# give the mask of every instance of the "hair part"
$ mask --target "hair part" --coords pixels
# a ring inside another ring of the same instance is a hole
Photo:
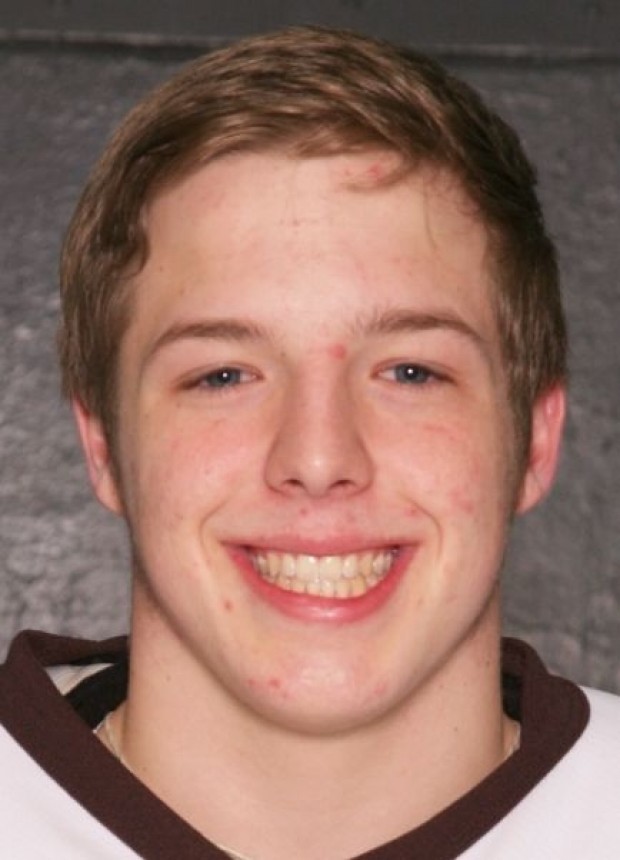
[[[300,27],[247,39],[205,56],[188,65],[135,108],[112,137],[84,189],[67,232],[61,259],[62,317],[59,342],[64,394],[74,397],[101,420],[113,449],[117,423],[117,382],[120,345],[132,315],[132,280],[148,258],[148,237],[144,227],[144,209],[161,190],[223,155],[247,152],[278,151],[299,159],[378,148],[399,154],[404,173],[422,165],[446,169],[459,180],[490,235],[494,301],[516,431],[517,452],[521,467],[528,457],[532,408],[538,395],[566,377],[566,337],[554,247],[546,232],[536,190],[536,175],[513,130],[485,104],[471,88],[424,55],[352,33],[313,27]]]

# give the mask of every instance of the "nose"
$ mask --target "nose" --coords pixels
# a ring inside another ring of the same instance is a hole
[[[283,401],[277,431],[268,454],[266,465],[266,482],[273,490],[292,496],[306,495],[312,497],[340,496],[359,492],[369,485],[373,476],[373,464],[361,436],[360,412],[344,382],[330,385],[324,380],[305,384],[298,383]]]

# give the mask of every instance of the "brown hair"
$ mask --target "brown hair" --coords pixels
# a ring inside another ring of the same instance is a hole
[[[532,407],[536,396],[566,375],[566,338],[554,248],[546,232],[535,188],[537,179],[516,135],[469,87],[426,56],[362,36],[320,28],[300,27],[244,40],[198,59],[145,99],[127,117],[109,143],[85,187],[67,233],[61,260],[62,319],[59,340],[65,394],[76,397],[102,421],[111,442],[115,431],[116,382],[119,347],[131,316],[131,278],[145,263],[149,250],[142,217],[145,206],[161,188],[223,154],[276,149],[301,158],[378,147],[399,153],[407,169],[423,163],[448,169],[459,179],[491,235],[493,273],[497,285],[495,302],[521,461],[528,449]]]

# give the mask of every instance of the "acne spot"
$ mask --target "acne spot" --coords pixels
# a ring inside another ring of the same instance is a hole
[[[285,688],[281,679],[274,676],[267,679],[266,684],[267,688],[272,691],[279,694],[280,698],[284,700],[289,699],[289,693]]]
[[[338,343],[336,343],[329,346],[327,350],[329,356],[336,360],[342,360],[346,357],[347,351],[345,345]]]
[[[232,612],[234,608],[234,606],[231,600],[227,599],[225,599],[223,605],[226,612]]]
[[[453,506],[461,510],[464,514],[469,515],[473,514],[475,511],[475,503],[467,491],[462,491],[456,490],[451,493],[451,501]]]
[[[373,695],[375,699],[380,699],[384,696],[387,691],[387,683],[384,681],[377,683],[373,691]]]
[[[288,699],[289,695],[285,688],[281,679],[275,676],[271,676],[266,679],[258,679],[254,677],[248,677],[246,681],[247,686],[250,690],[259,691],[271,691],[278,694],[283,701]]]
[[[367,175],[370,180],[378,181],[384,176],[385,170],[385,166],[380,162],[372,162],[367,169]]]

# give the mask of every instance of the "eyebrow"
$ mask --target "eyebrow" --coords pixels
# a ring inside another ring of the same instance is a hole
[[[451,331],[467,338],[481,351],[486,358],[490,359],[490,345],[487,339],[483,337],[481,333],[466,322],[459,316],[448,310],[441,310],[426,312],[419,312],[407,309],[396,309],[382,312],[376,311],[358,318],[353,327],[353,332],[368,335],[386,335],[402,333],[414,333],[439,329]]]
[[[480,333],[461,318],[450,311],[441,310],[428,312],[420,312],[409,309],[392,309],[385,311],[374,309],[359,316],[350,327],[350,333],[354,336],[381,336],[403,333],[415,333],[440,329],[452,331],[470,340],[483,354],[485,358],[490,359],[490,347],[487,341]],[[167,346],[185,340],[215,340],[239,342],[243,341],[274,340],[273,334],[265,327],[252,321],[235,318],[219,318],[210,320],[204,319],[175,323],[164,330],[151,346],[145,359],[145,364],[149,363],[157,353]]]
[[[148,351],[145,361],[147,363],[166,346],[185,340],[211,340],[234,341],[264,340],[269,338],[269,333],[265,328],[252,322],[239,319],[224,319],[200,320],[175,323],[168,327],[154,342]]]

